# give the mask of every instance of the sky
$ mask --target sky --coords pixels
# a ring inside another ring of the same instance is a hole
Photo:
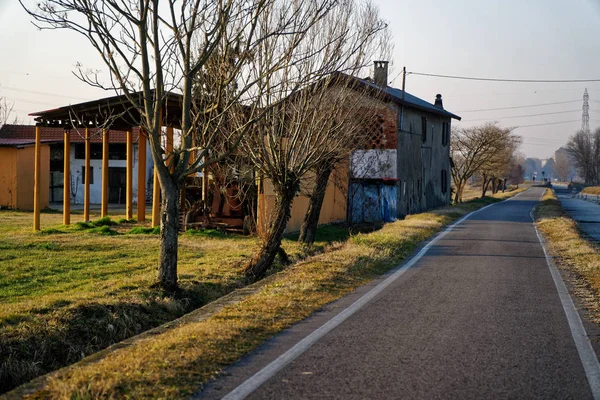
[[[590,99],[590,129],[600,128],[600,82],[572,83],[518,83],[463,80],[420,76],[409,72],[483,78],[552,80],[600,79],[600,0],[425,0],[373,0],[391,28],[394,47],[389,76],[391,86],[400,87],[402,66],[407,68],[406,91],[432,103],[437,93],[442,94],[445,109],[461,116],[462,122],[453,121],[453,126],[463,128],[496,120],[502,127],[515,127],[515,133],[524,138],[520,151],[529,157],[548,158],[581,127],[583,92],[587,88]],[[79,62],[87,68],[105,70],[98,57],[82,37],[67,31],[38,31],[17,0],[0,0],[0,96],[13,103],[18,118],[24,123],[33,123],[29,113],[113,95],[80,82],[72,73]],[[510,107],[504,110],[474,111]],[[37,1],[24,0],[25,4],[33,4]]]

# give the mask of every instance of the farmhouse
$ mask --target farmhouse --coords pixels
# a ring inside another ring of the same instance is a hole
[[[441,94],[436,95],[433,105],[402,90],[388,86],[388,62],[379,61],[374,64],[374,79],[358,79],[359,82],[373,89],[371,98],[364,98],[365,103],[377,110],[377,116],[369,128],[370,139],[368,148],[354,151],[351,161],[348,220],[353,222],[372,221],[390,221],[408,214],[416,213],[450,203],[450,143],[451,121],[461,117],[444,110]]]
[[[388,62],[378,61],[374,63],[374,78],[361,79],[347,76],[352,82],[341,90],[355,90],[362,109],[375,117],[365,123],[365,134],[368,138],[366,145],[353,151],[348,162],[338,166],[330,178],[326,191],[319,223],[341,222],[346,221],[353,224],[383,221],[389,222],[405,216],[450,203],[450,143],[451,121],[460,117],[444,109],[441,95],[437,95],[433,104],[401,90],[388,86]],[[308,197],[300,195],[294,201],[286,232],[299,231],[308,206]],[[266,221],[270,210],[275,201],[275,195],[269,182],[265,181],[259,189],[259,220]],[[311,186],[311,178],[307,178],[303,186]]]
[[[355,149],[347,161],[334,172],[327,188],[319,223],[346,221],[350,223],[388,221],[450,203],[450,142],[451,120],[461,118],[444,109],[441,94],[436,96],[433,104],[399,89],[388,86],[388,62],[376,61],[374,67],[374,78],[362,79],[346,76],[355,83],[342,90],[355,90],[361,104],[374,118],[365,126],[369,139],[367,145]],[[40,180],[50,202],[61,201],[63,189],[69,189],[71,202],[78,203],[86,200],[80,189],[84,182],[85,167],[82,163],[82,147],[86,141],[79,129],[71,128],[67,122],[75,113],[84,119],[80,126],[89,127],[90,161],[90,184],[89,203],[102,203],[103,216],[108,202],[126,202],[129,211],[133,196],[131,192],[138,192],[138,220],[144,220],[146,191],[152,181],[152,159],[146,143],[140,160],[137,142],[148,142],[137,128],[139,118],[132,116],[128,100],[122,95],[31,114],[38,123],[37,127],[7,126],[0,131],[0,139],[12,147],[11,140],[26,140],[18,146],[28,146],[32,144],[36,128],[40,131],[40,149],[47,145],[48,161],[42,155]],[[249,218],[254,220],[260,230],[266,223],[276,198],[269,182],[252,173],[233,184],[223,181],[210,167],[207,174],[190,177],[193,182],[185,198],[189,204],[184,206],[182,221],[194,223],[191,211],[198,213],[208,210],[215,221],[240,225]],[[181,95],[170,94],[165,101],[166,112],[162,120],[166,128],[165,160],[169,157],[174,144],[173,131],[179,127],[177,116],[181,114]],[[294,202],[286,232],[299,231],[308,205],[308,197],[299,195]],[[124,116],[114,121],[109,135],[96,128],[98,115],[111,114]],[[258,183],[252,199],[238,201],[240,185],[251,186]],[[69,151],[70,186],[64,187],[64,160],[62,148]],[[126,131],[130,132],[133,147],[131,168],[126,167]],[[151,196],[153,204],[153,225],[158,224],[159,195],[157,191]],[[104,152],[100,145],[104,137],[109,150]],[[138,181],[132,183],[133,169],[138,171]],[[66,134],[73,143],[72,147],[65,146]],[[44,204],[45,195],[40,192],[40,204]],[[7,185],[0,179],[0,192]],[[105,187],[95,185],[104,180]],[[102,170],[105,161],[107,171]]]

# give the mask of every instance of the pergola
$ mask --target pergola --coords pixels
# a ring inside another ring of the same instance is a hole
[[[41,127],[64,127],[64,182],[70,182],[70,137],[72,129],[83,129],[85,142],[84,210],[84,220],[89,222],[90,206],[90,129],[102,130],[102,176],[101,217],[108,216],[108,174],[110,129],[126,131],[126,217],[130,220],[133,216],[133,127],[139,127],[138,148],[138,169],[137,220],[141,222],[145,221],[146,173],[146,147],[147,135],[140,125],[141,115],[125,95],[120,95],[28,114],[35,117],[36,127],[34,173],[34,230],[40,230],[40,157]],[[182,96],[177,94],[169,94],[165,97],[161,126],[166,126],[166,149],[165,163],[173,150],[173,129],[180,126]],[[154,174],[152,210],[152,227],[159,226],[160,190],[156,168]],[[70,225],[70,185],[65,183],[63,199],[63,224]],[[142,92],[134,93],[142,101]]]

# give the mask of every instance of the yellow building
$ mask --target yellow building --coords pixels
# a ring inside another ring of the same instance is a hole
[[[27,139],[12,139],[0,138],[0,207],[4,207],[23,210],[33,210],[34,188],[34,148],[35,142]],[[46,188],[49,186],[50,167],[50,150],[48,142],[41,145],[41,187]],[[40,194],[40,206],[42,209],[48,207],[49,203],[48,190],[42,190]]]
[[[347,165],[343,164],[338,166],[332,172],[327,186],[319,218],[319,224],[341,223],[346,221],[347,212],[348,192],[348,169]],[[260,187],[260,191],[258,195],[258,209],[257,224],[259,231],[264,232],[269,224],[272,211],[275,205],[275,195],[272,183],[268,179],[264,179]],[[295,198],[290,212],[291,216],[285,231],[287,233],[300,231],[305,216],[308,209],[310,199],[302,194],[298,194]],[[302,180],[302,188],[312,189],[314,185],[314,176],[309,176]]]

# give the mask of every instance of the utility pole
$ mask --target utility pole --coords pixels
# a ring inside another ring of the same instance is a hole
[[[406,68],[404,65],[402,72],[402,100],[406,99],[405,98],[405,93],[406,75]]]

